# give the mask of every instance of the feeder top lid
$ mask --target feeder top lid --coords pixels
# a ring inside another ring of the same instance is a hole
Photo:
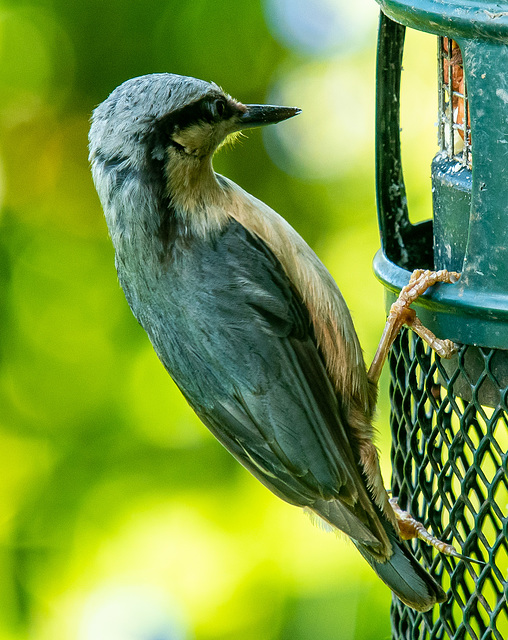
[[[508,3],[500,2],[476,0],[377,0],[383,12],[394,21],[415,29],[453,38],[482,39],[500,41],[508,41]]]

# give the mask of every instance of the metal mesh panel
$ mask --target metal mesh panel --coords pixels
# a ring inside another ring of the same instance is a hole
[[[408,510],[441,539],[451,542],[466,555],[484,561],[482,565],[459,561],[442,555],[420,542],[413,542],[416,555],[450,594],[449,601],[425,614],[417,613],[394,598],[392,609],[393,640],[426,640],[451,639],[506,640],[508,636],[507,576],[508,560],[508,428],[506,364],[508,352],[464,345],[453,363],[442,361],[412,332],[403,329],[390,354],[391,390],[392,463],[393,467],[392,490],[402,508]]]
[[[438,140],[441,151],[445,152],[449,159],[455,159],[465,166],[471,167],[471,133],[468,98],[461,51],[457,43],[449,37],[438,37],[438,95],[439,99],[438,128]]]

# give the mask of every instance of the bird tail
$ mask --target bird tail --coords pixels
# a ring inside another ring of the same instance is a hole
[[[423,569],[406,545],[400,540],[391,523],[383,518],[382,523],[393,549],[393,553],[386,561],[379,561],[367,545],[354,542],[362,555],[380,578],[395,594],[404,603],[415,610],[424,612],[430,610],[435,604],[446,600],[446,594],[433,578]]]

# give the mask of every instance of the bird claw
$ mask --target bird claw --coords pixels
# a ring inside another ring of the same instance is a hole
[[[417,538],[427,543],[435,548],[440,552],[452,556],[458,554],[458,552],[453,545],[447,544],[431,534],[425,527],[408,512],[400,508],[398,504],[398,498],[393,497],[388,500],[395,514],[399,529],[399,533],[402,539],[408,540]]]
[[[460,273],[445,270],[433,271],[420,269],[413,271],[407,285],[402,288],[396,301],[392,304],[381,340],[368,373],[370,382],[377,384],[389,351],[403,325],[407,325],[435,351],[441,358],[450,358],[457,352],[458,348],[451,340],[437,338],[434,333],[425,327],[417,317],[415,311],[409,307],[414,302],[432,286],[440,282],[454,284],[460,279]]]
[[[408,314],[409,306],[429,288],[439,282],[453,284],[457,282],[460,278],[461,274],[457,272],[442,270],[437,271],[423,270],[414,270],[408,284],[401,291],[397,300],[391,307],[389,316],[404,317],[403,321],[441,357],[446,359],[450,358],[457,352],[458,348],[451,340],[437,338],[434,333],[424,326],[417,317],[415,313],[406,318],[404,314]]]
[[[408,512],[400,508],[397,498],[393,497],[389,499],[396,518],[399,530],[400,537],[404,540],[408,540],[417,538],[434,547],[438,552],[467,561],[482,564],[486,564],[482,561],[460,554],[453,545],[443,542],[432,534],[417,520]]]

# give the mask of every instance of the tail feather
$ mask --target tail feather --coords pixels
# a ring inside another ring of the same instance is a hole
[[[437,583],[420,565],[407,547],[400,539],[390,522],[383,521],[383,525],[393,548],[393,553],[387,560],[383,562],[376,558],[366,545],[354,542],[362,555],[371,566],[377,574],[402,602],[416,610],[424,612],[430,610],[435,604],[446,600],[446,594]]]

